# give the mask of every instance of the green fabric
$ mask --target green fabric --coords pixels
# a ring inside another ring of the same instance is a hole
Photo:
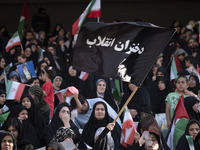
[[[172,92],[168,94],[165,100],[165,101],[169,103],[170,107],[170,120],[172,120],[174,113],[174,112],[176,108],[176,106],[178,102],[179,98],[179,97],[182,95],[176,92]],[[190,96],[188,95],[184,95],[184,97]]]
[[[120,86],[120,81],[116,79],[115,78],[114,82],[116,90],[113,92],[114,99],[118,102],[119,105],[121,101],[121,97]]]
[[[190,150],[194,150],[194,145],[192,136],[186,135],[186,137]]]
[[[0,115],[0,119],[2,125],[3,124],[7,118],[10,113],[11,112],[7,112],[7,113]]]
[[[181,118],[175,125],[174,135],[173,140],[174,150],[175,150],[177,144],[181,136],[185,133],[185,129],[187,125],[187,124],[189,121],[189,120],[185,118]]]

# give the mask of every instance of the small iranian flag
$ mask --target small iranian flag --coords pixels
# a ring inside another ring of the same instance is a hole
[[[64,101],[63,93],[65,93],[67,89],[68,88],[64,89],[63,89],[54,93],[57,97],[59,99],[60,103],[63,103],[63,101],[70,103],[70,101],[73,97],[74,96],[66,97],[66,98]]]
[[[79,78],[84,81],[88,78],[89,74],[89,73],[81,71]]]
[[[28,7],[27,0],[25,0],[24,6],[20,20],[18,27],[18,30],[21,41],[22,39],[22,35],[25,23],[25,21],[28,22],[30,22],[30,16]]]
[[[20,100],[20,99],[25,87],[25,84],[24,84],[17,82],[9,80],[8,79],[8,84],[6,89],[6,93],[7,95],[6,99],[13,99]]]
[[[85,19],[88,17],[94,18],[101,17],[101,5],[100,0],[92,0],[84,11],[81,15],[76,21],[73,25],[72,28],[72,32],[74,36],[80,29]]]
[[[42,55],[44,51],[45,53],[45,50],[38,46],[38,62],[42,60]]]
[[[122,129],[121,140],[121,144],[125,147],[128,145],[126,144],[132,145],[134,141],[134,136],[136,132],[136,128],[131,115],[127,107],[126,107],[124,112],[124,116]]]
[[[167,139],[167,144],[170,149],[171,150],[175,149],[178,142],[178,141],[183,134],[184,134],[186,126],[190,119],[187,112],[185,107],[184,104],[184,97],[185,96],[181,95],[178,101],[173,119],[171,126],[169,130],[169,133]]]
[[[180,62],[177,56],[176,56],[174,57],[173,57],[171,65],[170,78],[170,80],[176,79],[178,77],[177,73],[182,70]]]
[[[8,42],[6,46],[6,52],[7,52],[13,47],[17,45],[21,45],[20,37],[19,36],[18,31],[16,31]]]

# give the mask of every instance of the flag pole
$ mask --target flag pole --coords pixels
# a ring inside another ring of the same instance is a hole
[[[113,122],[114,123],[116,123],[117,120],[124,110],[125,108],[128,104],[138,89],[137,85],[136,87],[129,97],[128,99],[121,109],[117,116]]]

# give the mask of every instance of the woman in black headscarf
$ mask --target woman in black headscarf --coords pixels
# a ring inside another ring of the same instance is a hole
[[[36,85],[35,85],[31,87],[30,87],[28,91],[30,96],[34,99],[34,104],[38,110],[42,115],[44,119],[46,124],[49,124],[49,110],[50,112],[49,105],[45,102],[44,98],[44,94],[42,89],[40,89],[42,88]]]
[[[103,102],[98,102],[94,104],[92,113],[88,121],[84,127],[82,134],[81,141],[81,146],[84,147],[84,145],[83,143],[87,144],[87,147],[94,147],[95,143],[95,134],[98,128],[102,127],[106,127],[107,125],[113,121],[114,120],[109,117],[107,108],[105,103]],[[117,150],[121,149],[122,148],[120,144],[121,129],[118,123],[116,121],[115,126],[111,133],[112,138],[114,142],[114,149]],[[99,147],[103,147],[104,146],[100,144]]]
[[[10,133],[6,131],[1,130],[0,133],[0,144],[1,142],[0,150],[5,150],[3,149],[10,150],[17,150],[16,142],[14,136]]]
[[[199,80],[197,76],[195,75],[190,75],[188,83],[189,83],[189,85],[188,90],[193,92],[194,94],[198,95],[199,87]]]
[[[5,125],[5,129],[3,129],[13,134],[16,140],[17,145],[17,149],[20,150],[34,150],[34,148],[30,141],[25,138],[24,137],[25,133],[24,135],[24,130],[23,130],[21,122],[18,119],[14,118],[9,118],[6,123]]]
[[[79,142],[80,136],[78,129],[71,119],[70,118],[71,116],[70,107],[68,103],[61,103],[56,109],[53,116],[51,123],[45,128],[42,136],[43,142],[44,145],[46,146],[53,138],[57,131],[60,127],[64,127],[64,126],[73,130],[75,134],[75,136],[73,140],[75,144],[76,143]]]
[[[64,150],[66,149],[62,146],[63,145],[58,142],[52,142],[50,143],[46,146],[46,150],[50,150],[48,149],[51,148],[51,150]]]
[[[46,123],[45,125],[45,121],[43,117],[40,112],[39,112],[37,108],[34,104],[34,100],[33,99],[30,95],[26,94],[21,100],[21,102],[20,102],[22,106],[25,106],[28,112],[28,119],[35,129],[38,135],[38,137],[40,137],[43,130],[44,130]]]
[[[154,88],[152,88],[148,90],[150,97],[152,109],[152,112],[157,113],[165,113],[165,101],[166,97],[171,91],[170,84],[168,79],[164,77],[157,77],[156,81],[157,83],[156,87]]]
[[[136,91],[136,92],[130,101],[128,105],[128,107],[132,116],[135,122],[140,120],[140,113],[143,112],[147,113],[151,113],[151,107],[150,98],[149,94],[143,85]],[[135,90],[136,86],[136,85],[130,82],[131,83],[124,83],[124,94],[121,102],[120,107],[124,107],[123,106],[133,91]]]
[[[25,106],[22,106],[21,104],[17,104],[19,105],[14,106],[11,110],[9,115],[7,119],[4,123],[2,127],[2,129],[5,129],[5,127],[7,123],[9,118],[14,118],[19,119],[22,124],[23,129],[25,134],[25,138],[30,141],[31,141],[34,146],[34,148],[39,148],[41,145],[39,140],[39,136],[38,138],[37,133],[35,129],[28,119],[28,112]]]
[[[84,95],[85,82],[79,78],[80,72],[77,70],[72,67],[74,66],[68,66],[70,67],[66,69],[65,78],[64,78],[62,83],[61,85],[61,89],[62,89],[72,86],[76,87],[81,95]]]
[[[187,139],[190,138],[186,136],[192,136],[193,147],[194,145],[194,141],[196,137],[200,130],[200,125],[198,121],[194,120],[190,120],[187,125],[185,131],[185,132],[181,137],[178,142],[177,147],[176,145],[176,150],[190,150],[190,149],[191,144],[190,146]]]
[[[192,96],[187,96],[189,97],[184,98],[184,104],[187,112],[191,121],[193,119],[199,121],[200,121],[199,116],[198,105],[199,107],[199,100],[196,98]]]

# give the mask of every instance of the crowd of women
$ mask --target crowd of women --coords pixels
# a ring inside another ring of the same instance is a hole
[[[74,37],[68,32],[67,34],[61,24],[57,24],[51,35],[46,35],[45,31],[25,30],[21,46],[13,46],[7,53],[5,50],[6,45],[10,37],[5,25],[0,27],[0,118],[1,124],[0,137],[1,149],[17,150],[30,150],[44,147],[48,150],[54,150],[65,149],[60,143],[64,141],[73,141],[75,149],[85,150],[89,149],[100,150],[130,150],[128,149],[165,150],[170,149],[166,143],[168,137],[166,133],[170,132],[174,116],[176,113],[176,107],[180,97],[184,95],[184,106],[189,118],[189,122],[185,125],[183,133],[179,136],[178,141],[174,146],[174,149],[181,150],[200,149],[200,118],[199,110],[200,90],[199,86],[200,78],[198,67],[200,64],[200,52],[198,40],[199,36],[198,23],[191,21],[184,26],[178,21],[174,21],[171,27],[177,29],[175,34],[164,50],[156,60],[154,65],[141,86],[132,98],[128,106],[128,108],[137,128],[133,137],[134,142],[125,147],[120,143],[123,118],[122,114],[117,122],[113,123],[115,117],[133,91],[136,87],[134,83],[129,83],[90,74],[86,80],[79,79],[80,71],[73,68],[72,60],[77,58],[73,54],[73,49],[75,44]],[[30,76],[27,70],[28,78],[22,81],[26,86],[20,99],[6,99],[6,81],[9,80],[18,82],[22,82],[21,76],[18,69],[18,65],[25,64],[32,60],[36,77]],[[79,90],[74,92],[71,99],[64,92],[61,97],[54,93],[72,86]],[[173,59],[176,63],[177,73],[178,77],[174,79],[170,77],[171,68]],[[39,52],[40,47],[44,50],[41,60]],[[8,67],[11,63],[13,67]]]

